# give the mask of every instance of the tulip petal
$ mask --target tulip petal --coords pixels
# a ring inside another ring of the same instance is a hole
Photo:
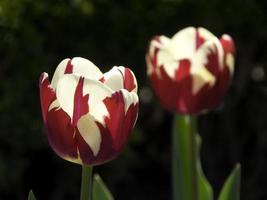
[[[88,113],[89,111],[89,107],[88,103],[89,101],[89,94],[83,95],[83,90],[84,78],[80,77],[79,80],[78,84],[75,91],[74,98],[74,104],[73,113],[72,122],[73,126],[76,126],[77,123],[81,116],[82,116]]]
[[[184,59],[186,60],[180,60],[179,65],[176,71],[175,75],[175,79],[171,78],[166,72],[162,66],[160,69],[160,76],[154,73],[150,75],[150,79],[154,88],[156,93],[160,100],[167,109],[171,111],[177,111],[184,114],[189,113],[196,113],[205,102],[207,92],[210,88],[208,84],[204,85],[197,94],[192,94],[193,82],[193,78],[190,72],[191,65],[190,60]],[[198,79],[202,79],[201,77],[197,77]],[[197,73],[195,76],[199,76]]]
[[[164,36],[157,36],[152,39],[152,40],[150,44],[148,52],[146,56],[146,60],[148,65],[147,72],[148,74],[157,73],[160,77],[160,68],[162,65],[165,69],[165,70],[170,77],[174,77],[175,76],[175,72],[178,66],[177,62],[178,61],[174,59],[174,55],[171,48],[170,49],[170,44],[171,40],[168,38]]]
[[[78,107],[81,105],[85,106],[85,102],[82,103],[81,100],[86,101],[87,97],[85,96],[89,94],[88,111],[94,116],[96,120],[102,123],[103,121],[103,117],[107,112],[102,100],[108,96],[111,96],[112,90],[103,84],[102,82],[86,78],[84,78],[74,74],[67,74],[62,77],[58,83],[56,94],[61,108],[70,116],[73,123],[74,117],[72,116],[76,115],[74,111],[75,105]],[[82,94],[79,94],[81,98],[75,98],[75,94],[78,89]],[[82,109],[85,110],[81,112],[83,115],[86,114],[87,107]],[[75,116],[76,123],[82,115]],[[83,84],[79,86],[80,79],[82,79]],[[84,90],[79,89],[80,86]]]
[[[235,47],[234,43],[232,39],[229,35],[224,34],[221,38],[220,40],[222,47],[224,51],[224,62],[226,66],[227,68],[228,66],[231,75],[233,74],[234,68],[234,61],[235,51]]]
[[[96,122],[97,125],[100,131],[101,137],[101,143],[99,152],[95,158],[95,159],[91,161],[94,165],[97,165],[102,164],[111,160],[115,158],[115,157],[121,152],[113,148],[113,140],[111,135],[107,127],[102,125],[101,123]]]
[[[73,73],[78,74],[82,76],[89,77],[96,80],[100,79],[103,75],[101,71],[99,70],[97,66],[96,66],[90,61],[86,59],[80,57],[76,57],[72,59],[65,59],[62,61],[60,63],[56,69],[56,70],[52,79],[51,84],[54,89],[57,88],[57,85],[60,78],[65,74],[69,74]]]
[[[126,113],[131,105],[134,104],[134,105],[138,103],[138,97],[136,93],[127,91],[128,90],[122,89],[120,92],[122,93],[124,100],[125,107],[124,110],[125,108],[125,113]]]
[[[102,82],[113,90],[116,91],[120,90],[121,89],[125,89],[129,91],[130,92],[132,91],[137,92],[137,82],[135,77],[132,71],[128,68],[122,67],[124,66],[118,66],[120,67],[114,66],[109,72],[105,73]]]
[[[216,38],[212,33],[205,29],[200,27],[200,28],[189,27],[180,31],[173,36],[171,40],[163,36],[153,39],[150,45],[149,51],[149,55],[152,55],[152,58],[157,59],[157,64],[151,60],[151,64],[149,64],[148,73],[151,71],[151,65],[163,66],[168,75],[173,78],[175,77],[175,72],[179,65],[177,61],[187,59],[193,59],[196,51],[208,40]],[[200,73],[203,73],[208,79],[212,78],[204,71]],[[204,55],[200,57],[205,58]],[[203,87],[203,84],[199,85]],[[196,88],[197,92],[199,88]],[[152,53],[157,54],[156,56]]]
[[[169,76],[169,77],[174,78],[175,74],[175,72],[179,66],[177,61],[175,58],[174,60],[172,56],[168,51],[164,50],[159,50],[157,56],[158,67],[159,66],[163,66],[164,69]]]
[[[234,55],[235,55],[235,47],[234,43],[232,39],[229,35],[225,34],[220,38],[220,41],[222,45],[225,52],[230,53]]]
[[[165,61],[166,60],[165,58],[166,56],[168,61],[170,59],[170,55],[169,55],[166,53],[158,56],[159,52],[161,52],[161,49],[168,45],[170,43],[170,39],[164,36],[155,36],[150,43],[150,44],[147,55],[146,56],[146,60],[148,61],[148,65],[147,72],[149,74],[153,73],[153,72],[158,70],[159,66],[161,66]]]
[[[72,65],[74,66],[73,71],[73,73],[76,73],[82,76],[84,76],[93,79],[97,80],[103,76],[103,74],[96,65],[95,65],[90,61],[87,59],[79,57],[76,57],[72,59]]]
[[[221,47],[218,42],[218,38],[213,38],[213,39],[206,42],[197,50],[192,61],[192,65],[191,72],[193,76],[193,94],[196,94],[205,84],[209,84],[211,87],[215,84],[216,80],[219,76],[221,68],[222,63],[222,59],[223,53]]]
[[[177,60],[182,59],[191,58],[194,53],[196,49],[196,28],[192,27],[188,27],[180,31],[173,36],[171,40],[173,40],[172,41],[169,46],[170,49],[173,53],[174,59]]]
[[[47,133],[49,142],[54,151],[61,157],[68,161],[80,164],[84,163],[89,165],[94,163],[96,158],[95,155],[98,153],[101,140],[100,133],[96,123],[92,120],[94,119],[88,115],[81,117],[76,128],[71,124],[71,120],[67,113],[66,113],[61,109],[53,109],[48,112]]]
[[[223,53],[218,52],[220,57],[221,55],[222,62],[220,65],[220,70],[219,74],[216,79],[217,79],[216,84],[210,92],[209,97],[210,101],[209,104],[214,106],[213,107],[217,106],[220,101],[224,95],[226,91],[229,86],[231,80],[231,76],[233,73],[234,61],[235,49],[234,44],[230,36],[226,35],[223,35],[220,40],[220,45],[218,45],[218,49],[222,49]]]
[[[55,71],[51,82],[51,86],[55,89],[56,89],[58,81],[65,73],[67,67],[68,68],[67,72],[70,72],[70,70],[72,71],[73,69],[70,69],[70,65],[71,59],[67,58],[67,59],[62,60],[57,67]]]
[[[104,104],[107,108],[109,112],[105,117],[105,121],[104,125],[100,123],[92,121],[93,117],[89,115],[84,116],[79,120],[78,125],[78,132],[81,134],[77,134],[77,138],[79,149],[79,154],[83,163],[93,165],[103,164],[103,163],[113,159],[119,154],[125,145],[127,140],[136,121],[138,110],[138,103],[133,103],[129,105],[126,112],[125,111],[126,106],[125,101],[131,99],[132,103],[136,101],[137,96],[135,93],[131,93],[134,97],[130,98],[124,97],[131,94],[128,91],[122,90],[114,93],[111,97],[106,97],[104,100]],[[90,148],[90,152],[88,152],[88,145]],[[92,150],[94,154],[89,154]],[[91,122],[87,123],[89,119]],[[83,143],[79,143],[83,141]],[[95,123],[97,126],[96,128]]]
[[[42,112],[43,119],[46,124],[47,119],[46,116],[50,105],[56,98],[55,92],[54,91],[50,84],[49,80],[48,75],[47,73],[43,73],[40,77],[39,83],[40,91],[40,96]]]
[[[73,75],[64,75],[58,82],[57,86],[56,95],[60,106],[69,116],[72,120],[74,108],[74,98],[76,89],[78,85],[79,79],[81,77],[77,77],[73,78]]]
[[[202,27],[198,27],[196,30],[196,49],[198,49],[201,45],[207,41],[211,40],[217,37],[211,33],[211,32],[206,29]]]
[[[52,110],[53,109],[57,109],[55,110],[60,109],[60,107],[59,103],[57,99],[55,99],[50,105],[48,109],[48,111]]]
[[[100,82],[102,82],[114,91],[115,91],[119,90],[123,88],[123,77],[121,72],[118,67],[113,67],[111,70],[105,73],[104,74],[103,81]]]
[[[121,66],[119,67],[118,67],[122,74],[123,78],[123,89],[125,89],[129,91],[129,92],[133,92],[137,93],[137,83],[136,78],[133,72],[128,68],[126,68]]]
[[[190,60],[184,59],[185,60],[180,60],[179,67],[176,72],[176,91],[179,95],[176,99],[177,102],[176,103],[180,109],[181,111],[186,112],[188,111],[190,107],[195,107],[192,105],[193,103],[192,101],[193,99],[189,97],[192,97],[192,78],[190,74],[190,70],[191,66]]]
[[[104,104],[106,105],[109,115],[105,117],[105,122],[108,129],[112,137],[113,141],[113,148],[119,151],[123,148],[130,134],[136,120],[138,107],[137,103],[133,103],[135,101],[135,97],[131,97],[132,103],[128,106],[126,106],[127,103],[124,101],[129,101],[130,97],[125,98],[125,94],[128,93],[127,91],[123,92],[122,90],[112,94],[112,96],[105,99],[104,100]],[[124,108],[128,107],[128,111]],[[135,95],[135,92],[131,94]]]
[[[70,117],[61,109],[56,109],[54,108],[48,112],[47,133],[49,142],[53,149],[58,155],[66,160],[80,164],[94,164],[97,160],[97,156],[100,150],[101,140],[102,142],[100,131],[98,127],[98,124],[94,121],[93,117],[88,114],[81,117],[78,122],[76,128],[72,125]]]
[[[123,123],[125,115],[125,107],[123,95],[121,92],[115,92],[112,96],[111,98],[107,98],[104,100],[104,104],[105,104],[107,108],[109,113],[109,117],[106,117],[105,120],[107,126],[113,139],[113,147],[116,149],[120,149],[125,142],[127,137],[127,134],[123,132],[125,131],[123,129],[124,123]]]
[[[56,109],[54,108],[47,113],[47,124],[46,124],[48,139],[49,142],[54,151],[61,157],[62,157],[67,160],[70,160],[74,162],[74,160],[78,159],[77,144],[74,138],[75,138],[75,131],[74,127],[71,126],[70,120],[71,120],[69,116],[61,109]]]
[[[89,114],[82,116],[79,120],[77,124],[77,127],[81,136],[82,136],[84,140],[89,146],[94,156],[97,156],[98,152],[99,153],[101,141],[101,136],[100,131],[96,123],[95,122],[93,117]],[[80,154],[82,154],[83,150],[79,148]],[[81,155],[82,158],[85,156]]]
[[[209,40],[215,37],[212,33],[208,31],[208,30],[201,27],[197,28],[192,27],[188,27],[180,31],[173,36],[169,45],[169,49],[173,52],[174,59],[178,60],[181,59],[192,58],[193,55],[196,50],[204,43],[208,40]]]

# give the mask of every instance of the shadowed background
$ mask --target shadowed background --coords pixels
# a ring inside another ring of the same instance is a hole
[[[124,152],[114,161],[95,168],[109,187],[116,200],[171,199],[170,170],[170,128],[173,115],[163,109],[151,90],[146,76],[145,55],[148,43],[153,35],[162,34],[170,37],[182,28],[189,26],[203,26],[218,36],[227,33],[235,40],[237,51],[236,69],[233,82],[222,105],[218,109],[200,117],[199,130],[203,143],[201,152],[203,168],[217,195],[225,179],[237,162],[242,163],[242,200],[260,200],[267,199],[267,87],[266,83],[267,53],[267,2],[263,0],[254,1],[250,0],[199,1],[187,0],[152,0],[140,1],[136,0],[122,1],[94,0],[90,1],[82,0],[0,0],[0,172],[0,199],[26,199],[29,189],[33,189],[38,200],[79,199],[80,179],[81,167],[63,160],[55,155],[48,144],[43,127],[40,109],[38,78],[43,71],[48,72],[51,78],[56,67],[61,60],[68,57],[81,56],[89,59],[105,71],[116,65],[129,66],[135,73],[139,83],[140,111],[139,118],[133,134]]]

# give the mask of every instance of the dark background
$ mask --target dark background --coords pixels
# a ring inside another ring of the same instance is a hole
[[[145,54],[148,43],[153,35],[162,34],[170,37],[182,28],[189,26],[203,26],[218,36],[227,33],[234,38],[237,50],[236,68],[233,82],[222,105],[216,110],[201,116],[199,122],[199,132],[203,139],[202,154],[203,168],[217,195],[225,179],[237,162],[242,163],[242,200],[267,200],[267,87],[266,83],[267,51],[267,1],[245,0],[206,1],[180,0],[131,0],[125,1],[91,0],[0,0],[0,196],[0,200],[13,199],[23,200],[27,198],[28,191],[32,188],[38,200],[68,200],[79,199],[80,179],[81,166],[61,160],[49,147],[43,128],[40,110],[38,80],[41,73],[45,71],[52,75],[59,62],[66,57],[82,56],[91,60],[104,71],[115,65],[123,65],[131,67],[138,79],[140,99],[140,113],[135,130],[124,152],[115,160],[95,169],[102,177],[117,200],[171,199],[170,170],[170,130],[172,114],[162,108],[151,90],[146,75]]]

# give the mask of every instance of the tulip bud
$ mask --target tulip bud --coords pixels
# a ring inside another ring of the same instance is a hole
[[[40,78],[40,94],[43,120],[45,125],[49,143],[55,152],[64,159],[73,162],[84,165],[98,165],[114,159],[123,149],[129,137],[137,119],[138,109],[137,83],[134,74],[130,69],[123,67],[114,67],[108,72],[103,74],[93,63],[84,58],[76,57],[77,58],[63,60],[58,66],[50,84],[47,73],[43,73]]]
[[[147,68],[147,73],[156,94],[159,98],[161,102],[168,110],[178,112],[182,114],[195,114],[216,107],[221,101],[229,85],[234,69],[235,46],[233,41],[229,35],[223,35],[220,40],[207,30],[203,28],[188,27],[178,32],[171,38],[163,36],[155,36],[150,43],[146,56]]]

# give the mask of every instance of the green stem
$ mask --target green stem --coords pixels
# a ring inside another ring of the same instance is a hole
[[[172,147],[172,172],[173,200],[198,200],[197,170],[197,155],[196,132],[196,116],[187,116],[175,115],[173,124]]]
[[[93,188],[92,181],[92,177],[93,167],[91,166],[87,166],[83,165],[82,168],[81,186],[80,200],[92,200],[92,186]]]
[[[191,116],[190,119],[190,135],[191,153],[190,151],[191,156],[191,160],[192,164],[191,168],[192,176],[192,182],[193,198],[194,200],[198,200],[198,188],[197,171],[197,145],[196,141],[197,127],[197,120],[195,116]]]

